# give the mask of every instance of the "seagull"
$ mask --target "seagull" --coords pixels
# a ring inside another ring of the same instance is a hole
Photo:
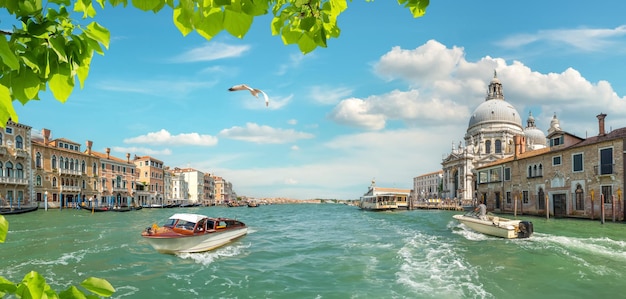
[[[264,96],[266,107],[269,105],[269,99],[266,93],[259,89],[252,88],[248,86],[245,84],[239,84],[241,85],[236,85],[229,88],[228,90],[231,91],[235,91],[248,90],[254,96],[258,98],[258,94],[260,93]]]

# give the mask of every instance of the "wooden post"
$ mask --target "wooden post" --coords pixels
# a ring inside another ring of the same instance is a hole
[[[517,196],[514,196],[514,217],[517,217],[517,200],[518,200]]]
[[[548,195],[546,195],[546,219],[550,219],[550,202],[548,198]]]
[[[615,200],[615,196],[613,195],[611,195],[612,214],[612,222],[615,222],[616,220],[616,210],[615,212],[616,207]]]
[[[594,220],[594,212],[595,214],[594,207],[594,191],[593,189],[590,191],[591,195],[591,219]]]
[[[601,203],[600,201],[601,209],[601,224],[604,224],[605,222],[605,214],[604,199],[604,195],[605,194],[601,193]]]

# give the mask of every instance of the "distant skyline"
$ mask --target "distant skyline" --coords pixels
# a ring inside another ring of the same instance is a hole
[[[357,0],[338,18],[342,36],[304,56],[296,46],[285,46],[270,30],[271,15],[256,18],[249,33],[241,40],[222,32],[209,42],[194,32],[185,37],[174,27],[170,8],[156,14],[131,7],[99,10],[95,20],[111,31],[111,44],[104,56],[95,55],[84,89],[77,88],[65,104],[58,103],[49,92],[41,94],[42,100],[16,105],[19,121],[37,131],[50,128],[53,138],[66,138],[83,145],[87,139],[93,141],[93,150],[102,152],[111,147],[111,155],[122,158],[127,154],[153,156],[171,167],[192,168],[220,176],[233,184],[234,191],[240,196],[265,197],[358,199],[375,178],[377,186],[412,189],[412,178],[441,169],[441,158],[462,141],[472,112],[484,99],[495,70],[503,86],[505,100],[513,105],[521,115],[523,127],[530,111],[535,118],[537,127],[546,133],[551,119],[556,114],[563,130],[583,138],[598,134],[597,114],[606,113],[606,129],[626,127],[626,81],[622,65],[626,62],[626,1],[582,6],[563,1],[483,2],[431,1],[424,17],[415,19],[395,1],[376,1],[369,3]],[[270,98],[269,106],[245,92],[228,92],[228,87],[244,83],[263,90]],[[10,29],[8,23],[0,22],[0,29]],[[2,12],[0,20],[7,20],[6,13]]]

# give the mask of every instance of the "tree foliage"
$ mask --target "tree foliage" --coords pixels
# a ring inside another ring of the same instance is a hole
[[[77,22],[75,18],[94,19],[98,9],[104,9],[106,5],[127,7],[129,0],[0,0],[0,8],[5,10],[17,20],[10,31],[0,30],[0,71],[0,126],[4,127],[8,119],[18,122],[18,117],[13,105],[14,100],[24,104],[31,100],[39,100],[39,92],[50,90],[55,99],[64,103],[73,91],[77,80],[82,89],[90,69],[90,65],[94,52],[101,55],[109,48],[110,33],[105,27],[94,21],[83,27]],[[131,0],[132,6],[144,11],[159,12],[167,7],[172,10],[174,24],[184,36],[194,31],[208,40],[223,31],[242,39],[250,28],[254,18],[271,12],[274,16],[270,26],[272,35],[280,35],[285,45],[296,44],[302,53],[308,53],[319,47],[327,47],[327,39],[340,37],[340,30],[337,20],[340,14],[347,9],[349,0]],[[398,4],[408,9],[414,17],[421,17],[425,12],[430,0],[397,0]]]

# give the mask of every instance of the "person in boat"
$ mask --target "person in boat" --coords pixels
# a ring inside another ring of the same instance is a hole
[[[477,212],[477,215],[479,219],[483,220],[487,220],[486,211],[486,206],[484,203],[480,203],[475,209],[474,211]]]

